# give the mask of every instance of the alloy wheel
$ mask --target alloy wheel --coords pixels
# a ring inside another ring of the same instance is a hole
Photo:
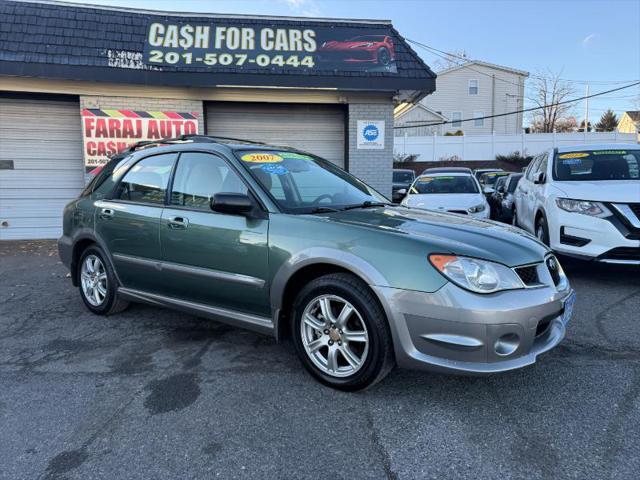
[[[82,264],[80,275],[81,286],[84,297],[92,306],[97,307],[104,302],[107,295],[107,276],[105,266],[98,256],[91,254],[86,257]]]
[[[304,309],[300,326],[300,332],[305,352],[316,367],[324,373],[334,377],[347,377],[353,375],[364,365],[369,349],[369,338],[366,326],[360,314],[354,306],[343,298],[336,295],[322,295],[310,301]]]

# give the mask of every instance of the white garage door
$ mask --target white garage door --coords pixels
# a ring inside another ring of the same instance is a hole
[[[221,102],[207,103],[206,112],[206,120],[207,134],[237,138],[293,147],[313,153],[344,168],[345,132],[345,112],[342,106],[338,105],[243,103]]]
[[[62,214],[64,205],[77,196],[84,185],[80,109],[77,101],[6,98],[0,97],[0,239],[32,239],[55,238],[61,236]]]

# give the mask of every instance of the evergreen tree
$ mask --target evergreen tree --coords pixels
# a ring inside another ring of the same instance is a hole
[[[597,131],[604,131],[606,132],[613,131],[617,128],[618,120],[616,114],[610,109],[609,109],[603,113],[599,121],[595,126]]]

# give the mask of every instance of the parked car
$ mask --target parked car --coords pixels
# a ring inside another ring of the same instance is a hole
[[[465,167],[431,167],[433,168],[428,168],[423,171],[421,175],[426,175],[438,173],[459,173],[472,174],[472,169]]]
[[[557,252],[576,257],[610,263],[640,264],[640,145],[607,144],[602,145],[568,146],[545,152],[532,160],[524,176],[520,181],[515,192],[515,209],[513,223],[536,235],[540,240]]]
[[[478,168],[480,169],[475,169],[474,168],[473,173],[477,180],[480,180],[480,178],[483,174],[487,173],[496,172],[500,172],[504,170],[497,168]]]
[[[340,61],[350,63],[367,63],[376,64],[382,66],[388,66],[395,61],[396,54],[393,41],[390,36],[382,35],[366,35],[351,38],[347,40],[339,41],[328,41],[323,43],[318,50],[319,61]]]
[[[59,252],[86,307],[97,315],[115,314],[134,301],[169,307],[275,336],[278,340],[290,337],[303,366],[318,380],[337,389],[354,390],[365,388],[382,379],[394,365],[467,373],[491,373],[527,366],[562,340],[575,297],[559,264],[549,249],[532,236],[508,226],[450,214],[410,209],[392,204],[366,184],[326,160],[298,150],[203,136],[183,136],[109,162],[78,198],[65,206]]]
[[[478,182],[471,174],[455,172],[453,173],[435,173],[418,177],[409,190],[409,192],[402,202],[403,206],[468,215],[478,218],[489,218],[489,206],[485,197],[482,193]]]
[[[415,179],[415,172],[410,169],[394,169],[393,172],[392,194],[392,198],[393,202],[399,203],[403,199],[407,192],[409,188]]]
[[[500,176],[496,181],[493,191],[491,195],[487,196],[487,200],[490,208],[490,218],[495,219],[500,219],[500,206],[502,198],[504,191],[504,187],[508,176]]]
[[[522,173],[513,173],[508,176],[506,182],[500,205],[500,219],[511,224],[514,208],[515,208],[514,199],[514,193],[519,182],[523,175]]]
[[[494,193],[495,189],[495,183],[500,177],[507,176],[511,173],[504,171],[500,171],[490,172],[486,172],[480,175],[479,183],[480,183],[483,192],[486,196],[490,196]]]

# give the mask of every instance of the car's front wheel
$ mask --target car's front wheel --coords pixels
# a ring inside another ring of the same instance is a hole
[[[538,219],[536,223],[536,237],[543,243],[548,246],[549,244],[549,236],[547,223],[545,217],[541,215]]]
[[[117,279],[102,249],[96,245],[92,245],[85,250],[82,254],[78,266],[78,283],[81,296],[83,301],[89,310],[94,313],[100,315],[107,315],[117,313],[123,310],[128,306],[128,302],[119,298],[117,291]]]
[[[294,303],[292,314],[293,323],[292,336],[297,353],[306,369],[321,382],[334,388],[350,391],[360,390],[371,386],[384,378],[394,365],[393,347],[386,316],[368,286],[352,274],[339,273],[322,276],[312,281],[301,290]]]
[[[378,64],[385,66],[389,65],[391,61],[391,55],[388,49],[384,47],[382,47],[378,49],[377,54],[377,58]]]

